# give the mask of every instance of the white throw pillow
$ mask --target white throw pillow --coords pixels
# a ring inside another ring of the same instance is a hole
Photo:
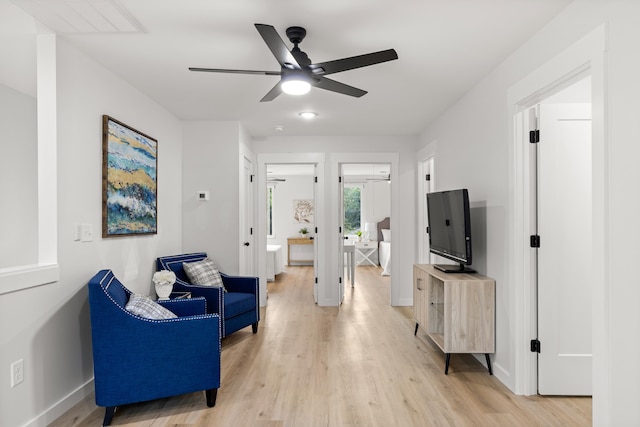
[[[194,284],[204,286],[209,286],[221,288],[224,288],[222,278],[212,259],[207,258],[201,261],[186,263],[188,262],[183,262],[183,267],[190,281]]]
[[[391,230],[389,229],[381,229],[381,230],[383,237],[383,241],[391,241]]]
[[[177,316],[171,311],[152,300],[147,296],[143,295],[133,294],[130,297],[128,302],[125,307],[127,311],[144,318],[157,320],[177,318]]]

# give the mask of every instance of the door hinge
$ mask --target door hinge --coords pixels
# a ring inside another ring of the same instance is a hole
[[[342,234],[342,228],[343,227],[339,226],[339,233]]]
[[[318,181],[318,177],[316,176],[314,176],[314,182],[317,183]]]
[[[316,277],[314,279],[316,285],[318,282],[318,278]]]
[[[250,182],[253,183],[253,181],[254,175],[250,175]]]
[[[540,248],[540,236],[538,235],[531,235],[530,238],[530,247],[535,248]]]
[[[430,181],[430,174],[426,174],[425,179],[426,181]]]
[[[529,138],[530,136],[530,143],[538,143],[540,140],[540,131],[538,130],[531,130],[530,133]]]
[[[339,277],[339,283],[342,284],[342,277]]]
[[[340,183],[342,183],[342,177],[341,176],[337,177],[339,178],[338,181]]]
[[[251,226],[250,231],[250,235],[253,235],[253,229]]]
[[[429,228],[427,225],[426,229],[426,233],[429,234]]]
[[[315,234],[319,233],[318,232],[318,227],[315,227]]]
[[[540,353],[541,351],[541,345],[539,340],[537,339],[533,339],[530,343],[530,351],[533,352]]]

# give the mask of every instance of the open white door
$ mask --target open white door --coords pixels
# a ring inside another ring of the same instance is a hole
[[[314,217],[313,231],[314,239],[314,253],[313,257],[314,275],[313,291],[314,301],[317,305],[318,301],[318,273],[319,251],[318,240],[317,213]],[[317,164],[313,164],[313,196],[314,206],[317,206],[317,200],[318,192],[317,187],[318,183]]]
[[[339,204],[338,202],[339,210],[339,222],[338,245],[338,270],[340,275],[339,280],[339,289],[338,298],[339,304],[342,304],[344,297],[345,280],[344,267],[345,269],[344,260],[344,183],[344,176],[343,165],[339,163],[339,178],[338,176],[339,184],[338,186],[339,190]]]
[[[245,157],[243,157],[243,170],[242,177],[243,181],[241,187],[244,194],[240,195],[243,205],[240,209],[240,234],[241,238],[239,271],[240,275],[249,276],[255,275],[254,270],[254,258],[255,238],[253,222],[254,220],[253,197],[254,182],[253,177],[253,163]]]
[[[539,104],[539,122],[540,142],[536,144],[538,153],[537,221],[540,244],[538,252],[538,336],[540,347],[538,358],[538,393],[546,395],[592,395],[592,389],[592,256],[592,217],[591,135],[590,104],[545,104]]]
[[[421,200],[420,202],[422,207],[421,212],[421,221],[422,225],[421,229],[424,234],[421,240],[420,263],[432,264],[432,257],[430,253],[430,249],[428,229],[429,226],[428,217],[427,194],[433,192],[435,187],[434,166],[434,158],[432,157],[422,162],[422,173],[420,178],[421,188]]]

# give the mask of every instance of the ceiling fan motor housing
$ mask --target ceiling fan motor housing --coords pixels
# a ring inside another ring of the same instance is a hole
[[[302,42],[306,35],[306,30],[302,27],[297,26],[293,26],[286,29],[286,34],[289,39],[292,43],[297,45],[298,44]]]

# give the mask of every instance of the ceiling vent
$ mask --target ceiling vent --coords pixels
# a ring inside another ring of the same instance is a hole
[[[141,25],[124,7],[114,0],[10,0],[16,5],[54,32],[58,34],[81,34],[104,33],[143,33],[144,31]]]

